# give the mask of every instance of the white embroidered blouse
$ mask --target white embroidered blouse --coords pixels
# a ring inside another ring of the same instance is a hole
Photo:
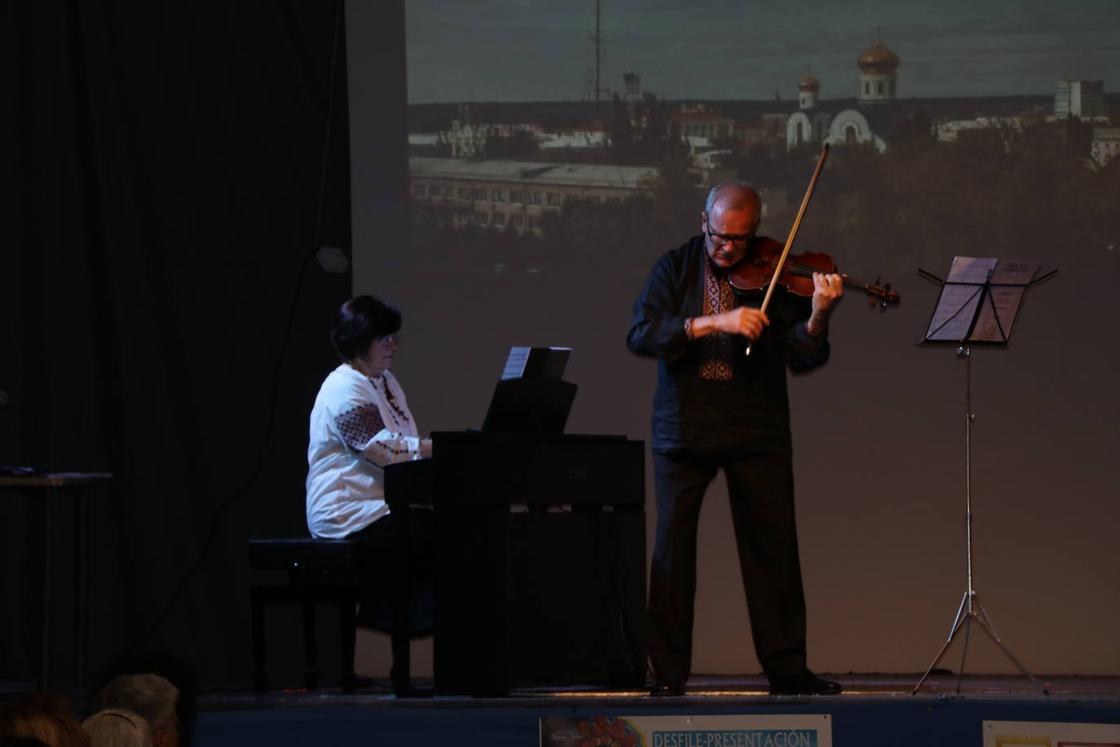
[[[306,483],[306,512],[308,527],[314,538],[342,538],[367,526],[388,512],[383,490],[383,466],[430,456],[430,440],[421,439],[399,383],[389,371],[371,379],[344,363],[329,374],[321,386],[310,417],[308,457],[309,468]]]

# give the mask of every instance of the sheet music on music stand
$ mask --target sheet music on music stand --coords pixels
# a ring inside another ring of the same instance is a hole
[[[567,347],[529,347],[513,346],[508,355],[501,378],[497,384],[482,426],[482,431],[493,432],[562,434],[577,391],[577,385],[561,380],[572,349]]]
[[[500,380],[506,380],[537,376],[561,379],[572,351],[571,347],[537,347],[515,346],[510,349]]]
[[[1033,284],[1040,268],[1038,264],[1014,260],[1000,260],[992,258],[954,257],[948,277],[942,282],[942,290],[923,341],[927,343],[980,344],[1007,345],[1027,288]]]

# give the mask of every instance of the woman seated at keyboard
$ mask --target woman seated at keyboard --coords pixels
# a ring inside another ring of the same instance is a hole
[[[308,528],[315,538],[346,538],[367,543],[367,573],[359,614],[359,624],[384,631],[391,627],[390,583],[384,570],[391,565],[389,508],[384,497],[384,466],[431,456],[431,439],[421,438],[401,386],[389,370],[398,347],[402,317],[398,310],[370,296],[362,294],[342,305],[330,339],[342,363],[327,376],[319,391],[310,418],[306,511]],[[415,632],[431,630],[434,620],[432,597],[432,512],[413,509],[409,564],[411,629]]]

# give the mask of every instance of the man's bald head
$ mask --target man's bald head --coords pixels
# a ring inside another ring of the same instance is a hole
[[[756,191],[744,182],[725,182],[715,186],[709,191],[702,217],[701,230],[704,234],[706,251],[714,263],[721,268],[730,268],[743,259],[747,252],[748,246],[756,231],[761,217],[761,202]]]
[[[756,191],[749,185],[744,182],[736,181],[729,181],[714,186],[709,190],[705,204],[704,212],[710,215],[714,212],[722,212],[729,209],[740,210],[746,209],[759,216],[761,210],[761,201]]]

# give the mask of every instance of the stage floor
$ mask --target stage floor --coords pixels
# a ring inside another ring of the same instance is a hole
[[[915,696],[911,694],[919,675],[828,675],[842,682],[846,691],[840,696],[770,697],[762,677],[693,676],[683,697],[653,698],[640,691],[614,692],[587,689],[521,690],[506,698],[424,697],[398,699],[389,692],[388,681],[378,682],[368,691],[345,695],[337,691],[289,691],[266,694],[211,694],[202,700],[195,744],[199,747],[222,747],[262,741],[274,745],[358,745],[373,744],[538,745],[541,718],[585,719],[597,716],[798,715],[826,715],[831,721],[832,744],[872,747],[901,745],[960,746],[983,744],[983,721],[1013,721],[1120,724],[1120,677],[1039,677],[1048,694],[1025,678],[1005,676],[965,676],[958,695],[955,675],[932,676]]]

